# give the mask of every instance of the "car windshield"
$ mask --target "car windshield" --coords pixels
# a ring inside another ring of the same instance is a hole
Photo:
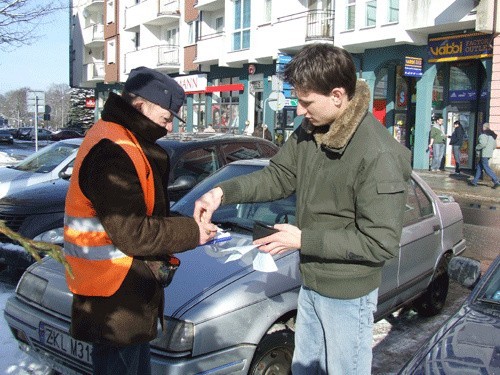
[[[35,153],[31,155],[16,165],[12,167],[13,169],[30,172],[39,173],[48,173],[58,166],[61,162],[78,149],[79,145],[63,142],[58,142],[47,146]]]
[[[500,306],[500,262],[497,261],[495,270],[491,273],[488,279],[484,284],[477,295],[475,302],[475,306],[481,305],[482,307],[491,308],[498,310]]]
[[[268,224],[283,223],[295,224],[295,194],[286,198],[270,202],[248,203],[228,205],[221,206],[214,214],[211,221],[224,229],[231,229],[242,228],[251,229],[255,221],[263,222]],[[229,164],[218,171],[200,183],[187,194],[172,206],[171,210],[185,216],[192,216],[194,211],[194,203],[199,197],[221,182],[228,179],[253,172],[262,168],[262,166],[235,164]]]

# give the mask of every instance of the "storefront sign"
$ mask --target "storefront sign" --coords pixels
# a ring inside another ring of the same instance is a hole
[[[285,54],[278,54],[278,56],[276,64],[276,73],[280,73],[284,72],[286,65],[291,61],[292,57],[292,56]]]
[[[405,56],[405,59],[404,76],[419,77],[421,77],[423,73],[422,72],[422,58]]]
[[[464,60],[492,57],[493,53],[493,49],[491,41],[492,36],[488,34],[478,33],[473,33],[469,34],[457,35],[443,37],[429,38],[428,43],[428,50],[429,62],[440,62]]]
[[[85,100],[85,107],[88,108],[95,108],[96,102],[95,97],[87,97]]]
[[[187,93],[204,92],[207,86],[207,74],[200,74],[198,75],[192,75],[176,77],[174,78],[185,91]]]

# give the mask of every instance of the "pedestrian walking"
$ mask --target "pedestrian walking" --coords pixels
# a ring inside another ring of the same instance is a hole
[[[441,163],[444,156],[446,144],[446,137],[444,133],[443,126],[443,120],[442,116],[437,116],[431,128],[430,133],[430,139],[429,148],[432,149],[433,155],[431,165],[431,171],[436,172],[441,168]]]
[[[102,117],[88,131],[77,154],[65,205],[64,252],[75,277],[66,276],[69,288],[73,294],[71,332],[73,338],[93,343],[93,374],[151,374],[149,341],[157,337],[158,318],[163,319],[164,287],[168,282],[168,274],[164,273],[164,263],[177,264],[172,254],[192,249],[214,237],[217,227],[211,224],[199,223],[188,217],[170,217],[166,182],[169,170],[168,154],[154,142],[172,130],[172,123],[184,101],[184,91],[175,80],[152,69],[140,67],[131,71],[120,96],[111,92],[102,112]]]
[[[300,248],[300,265],[302,284],[299,295],[292,369],[292,374],[367,374],[371,373],[373,319],[384,262],[398,254],[406,197],[406,189],[411,173],[411,152],[396,141],[370,112],[370,90],[365,82],[357,81],[355,66],[351,56],[347,51],[329,44],[311,44],[302,49],[285,67],[285,79],[294,87],[298,99],[297,114],[304,117],[302,124],[291,134],[267,167],[260,171],[224,182],[198,199],[195,205],[194,216],[198,222],[209,222],[214,211],[222,204],[265,201],[279,199],[295,193],[297,197],[297,224],[275,224],[279,232],[253,242],[261,249],[273,255]]]
[[[461,148],[463,144],[465,137],[465,133],[462,126],[460,121],[456,120],[453,125],[454,125],[454,129],[451,136],[449,136],[450,140],[450,144],[452,147],[453,154],[455,161],[455,175],[461,175],[460,164],[460,160]]]
[[[482,170],[492,179],[493,183],[492,189],[496,189],[500,184],[499,179],[489,165],[489,161],[492,156],[494,151],[497,147],[497,140],[496,142],[497,134],[490,129],[489,123],[483,123],[483,133],[479,136],[478,143],[475,149],[479,157],[479,161],[476,167],[475,175],[472,180],[468,180],[468,184],[472,186],[477,186],[478,181],[481,176]]]

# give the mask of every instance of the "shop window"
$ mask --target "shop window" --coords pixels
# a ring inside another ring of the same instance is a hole
[[[217,132],[226,132],[237,133],[239,128],[239,91],[221,91],[212,93],[212,117],[211,121],[214,128]],[[217,79],[212,82],[214,86],[221,86],[239,83],[239,77],[231,77],[233,78]]]
[[[373,114],[385,127],[386,123],[386,112],[388,92],[388,72],[387,68],[382,68],[378,73],[376,79],[374,90],[373,109]]]
[[[442,111],[444,104],[444,87],[445,73],[444,68],[440,68],[437,73],[433,84],[432,101],[432,106],[434,111]]]

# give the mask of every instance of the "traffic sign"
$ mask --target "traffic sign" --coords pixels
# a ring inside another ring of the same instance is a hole
[[[283,109],[285,105],[285,100],[286,102],[285,96],[280,92],[272,92],[269,97],[268,99],[270,108],[274,111],[277,111]]]
[[[28,91],[27,94],[27,111],[35,113],[42,112],[44,111],[45,103],[45,92],[41,91]]]

